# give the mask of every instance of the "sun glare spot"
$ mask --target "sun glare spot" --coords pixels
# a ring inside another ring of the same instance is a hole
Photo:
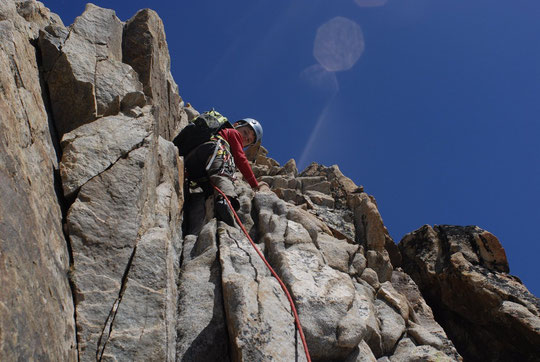
[[[330,106],[332,102],[331,98],[326,104],[317,119],[306,144],[299,159],[298,165],[299,169],[304,169],[307,165],[307,161],[310,154],[320,133],[322,127],[329,115]]]
[[[303,70],[300,74],[300,78],[308,84],[320,92],[325,93],[334,94],[339,90],[339,86],[338,81],[334,72],[329,72],[323,67],[319,64],[315,64]]]
[[[313,53],[320,65],[330,72],[347,70],[353,67],[364,51],[364,37],[360,26],[353,21],[343,17],[336,17],[319,27],[315,39]]]
[[[354,0],[354,1],[358,6],[363,7],[376,7],[385,5],[387,2],[387,0]]]

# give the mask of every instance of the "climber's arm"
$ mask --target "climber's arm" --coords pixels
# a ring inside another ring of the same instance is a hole
[[[255,189],[259,189],[259,184],[257,181],[245,154],[242,145],[242,137],[239,132],[234,129],[226,129],[224,133],[224,137],[230,146],[231,153],[234,159],[236,165],[244,177],[251,187]]]

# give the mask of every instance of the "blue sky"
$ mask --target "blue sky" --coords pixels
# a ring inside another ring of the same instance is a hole
[[[540,223],[540,40],[540,3],[536,0],[451,0],[233,0],[129,1],[94,1],[96,5],[114,9],[121,20],[126,21],[141,8],[153,8],[163,18],[170,52],[172,72],[183,98],[201,112],[213,107],[232,119],[254,117],[263,123],[265,134],[263,144],[280,164],[294,157],[301,169],[313,161],[327,165],[337,164],[344,173],[376,198],[385,223],[396,243],[406,234],[425,224],[477,225],[497,235],[506,250],[512,274],[519,276],[533,293],[540,296],[538,231],[533,228]],[[84,10],[85,2],[76,0],[52,0],[43,2],[68,25]]]

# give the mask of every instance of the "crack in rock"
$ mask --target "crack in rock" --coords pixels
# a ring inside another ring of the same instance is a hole
[[[115,166],[118,161],[126,159],[130,156],[131,153],[135,151],[144,146],[146,142],[150,142],[152,134],[151,132],[150,135],[146,137],[140,142],[134,145],[131,149],[126,152],[122,154],[115,160],[111,161],[110,165],[103,170],[98,173],[87,180],[74,190],[70,192],[66,197],[68,197],[71,195],[77,195],[84,186],[95,179],[99,177]],[[110,196],[114,199],[114,195]],[[70,197],[74,200],[73,196]]]
[[[113,329],[114,323],[119,306],[122,300],[123,295],[127,286],[128,276],[136,253],[138,240],[141,238],[139,237],[133,249],[132,253],[128,262],[121,281],[121,286],[118,297],[113,304],[113,305],[105,323],[97,344],[96,357],[96,361],[102,361],[103,355]]]

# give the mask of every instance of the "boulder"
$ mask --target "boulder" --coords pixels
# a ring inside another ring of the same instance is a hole
[[[404,338],[397,345],[395,352],[389,360],[392,362],[410,362],[415,361],[438,362],[450,362],[455,360],[433,347],[425,345],[418,346],[409,338]]]
[[[507,273],[509,269],[504,251],[498,239],[490,233],[474,226],[465,227],[444,225],[431,227],[427,225],[406,235],[399,244],[403,260],[403,268],[418,285],[428,303],[432,306],[436,319],[440,323],[465,359],[478,360],[536,360],[540,353],[540,300],[531,294],[521,282]],[[490,345],[488,349],[481,347]]]
[[[456,350],[454,345],[440,324],[435,321],[432,310],[426,302],[417,286],[409,275],[400,270],[395,270],[392,275],[392,285],[399,293],[405,297],[409,306],[409,314],[408,333],[412,336],[416,335],[415,339],[417,345],[427,344],[437,348],[449,356],[454,360],[462,360],[462,358]]]
[[[298,175],[298,171],[295,160],[294,159],[290,159],[287,163],[284,164],[281,170],[278,174],[289,175],[295,177]]]
[[[396,344],[404,334],[406,329],[406,324],[403,318],[385,301],[378,299],[376,299],[374,304],[376,308],[378,318],[380,322],[380,327],[382,342],[382,351],[384,355],[389,355],[393,354]]]

